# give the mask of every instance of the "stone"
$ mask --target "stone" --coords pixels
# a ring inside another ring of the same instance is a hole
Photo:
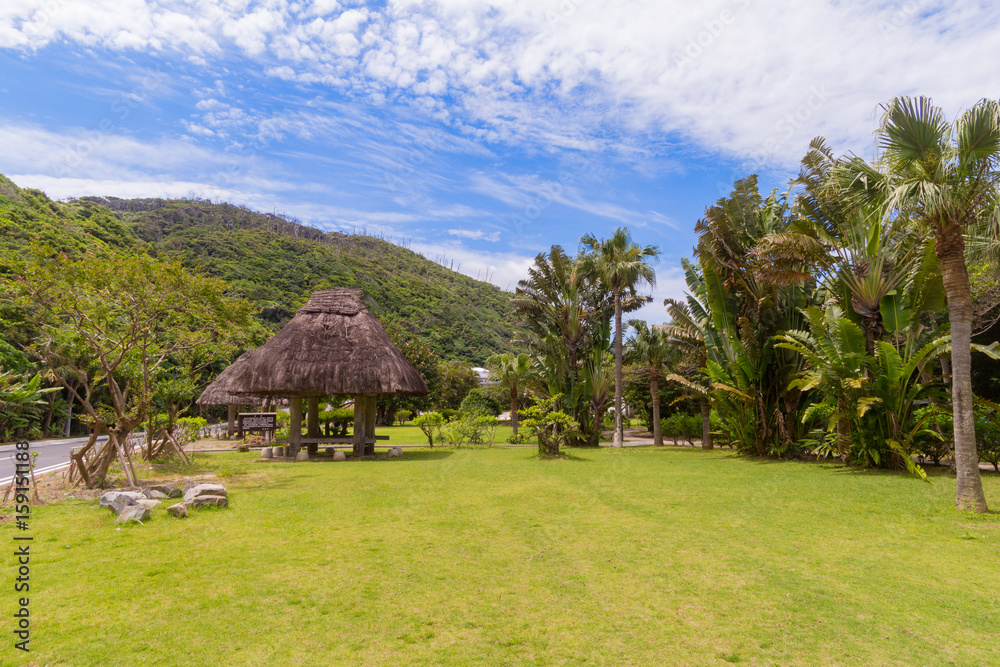
[[[151,514],[151,510],[136,503],[126,507],[117,516],[116,523],[140,522],[147,520]]]
[[[247,445],[239,445],[237,449],[238,452],[245,453],[250,451],[250,447]]]
[[[334,453],[333,458],[334,461],[346,461],[346,454],[342,451],[339,451],[339,450]]]
[[[307,451],[300,451],[296,456],[296,462],[309,461],[309,455]]]
[[[279,446],[276,446],[272,448],[273,455],[274,457],[278,457],[283,456],[283,448]]]
[[[184,518],[188,517],[188,508],[186,503],[182,502],[173,505],[167,508],[167,512],[168,514],[177,518]]]
[[[324,454],[332,456],[334,452],[334,448],[330,447],[326,447],[324,450]]]
[[[168,497],[164,492],[154,489],[150,488],[145,490],[144,494],[147,499],[160,499]]]
[[[152,490],[156,490],[164,493],[167,498],[174,498],[180,497],[183,495],[183,491],[178,487],[171,485],[155,485],[157,486],[148,487]]]
[[[138,501],[131,495],[127,495],[123,493],[119,493],[110,499],[110,502],[103,505],[109,509],[113,514],[120,514],[125,508],[138,505]],[[145,499],[140,495],[140,498]],[[104,500],[102,496],[102,501]]]
[[[393,447],[388,450],[387,456],[391,458],[392,457],[397,457],[401,456],[402,451],[400,447]]]
[[[272,448],[266,447],[261,449],[261,459],[271,459],[273,456]]]
[[[228,498],[225,496],[207,495],[203,495],[194,498],[189,501],[185,501],[185,505],[192,508],[196,508],[208,506],[212,506],[224,508],[228,506]]]
[[[162,505],[162,503],[160,500],[150,499],[144,499],[146,498],[135,501],[138,505],[145,507],[151,510]]]
[[[146,497],[141,492],[121,491],[116,491],[110,491],[102,495],[100,499],[100,506],[107,507],[117,498],[122,497],[126,497],[135,500]]]
[[[200,496],[227,496],[228,492],[222,485],[216,484],[202,483],[187,489],[184,494],[184,501],[188,502]]]

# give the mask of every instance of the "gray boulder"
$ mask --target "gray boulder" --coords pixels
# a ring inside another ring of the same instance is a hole
[[[146,497],[141,492],[123,491],[116,490],[107,492],[101,496],[99,505],[102,507],[109,507],[116,498],[123,497],[129,498],[135,500]]]
[[[309,455],[307,451],[301,451],[297,453],[295,460],[298,462],[307,461],[309,460]]]
[[[388,450],[387,456],[391,458],[392,457],[397,457],[401,456],[402,451],[400,447],[393,447]]]
[[[272,448],[266,447],[261,449],[261,459],[271,459],[273,455],[272,452]]]
[[[216,484],[203,483],[186,489],[183,497],[185,502],[189,502],[195,498],[202,496],[227,496],[228,492],[222,485]]]
[[[165,493],[159,490],[150,488],[145,490],[144,494],[147,499],[160,499],[168,497]]]
[[[189,507],[196,508],[211,506],[223,508],[228,507],[228,498],[225,496],[205,495],[201,495],[183,503]]]
[[[167,508],[167,513],[171,516],[178,518],[184,518],[188,517],[188,508],[186,504],[182,502],[171,506]]]
[[[346,454],[342,451],[337,450],[339,451],[334,452],[333,459],[335,461],[345,461],[346,459]]]
[[[160,500],[144,498],[134,501],[139,505],[151,510],[162,505],[162,503]]]
[[[116,522],[120,524],[134,521],[140,523],[148,519],[151,514],[151,510],[136,503],[132,505],[125,507],[118,515]]]

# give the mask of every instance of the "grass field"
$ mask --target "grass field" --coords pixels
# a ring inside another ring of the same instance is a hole
[[[38,507],[33,516],[32,655],[36,665],[511,665],[530,664],[725,665],[998,664],[1000,515],[965,515],[954,511],[954,480],[938,475],[930,485],[903,474],[849,471],[835,465],[748,460],[723,451],[671,448],[571,450],[569,460],[537,460],[532,449],[406,449],[401,459],[339,463],[259,464],[248,454],[198,455],[199,472],[218,470],[231,492],[231,509],[198,511],[188,520],[169,519],[162,512],[146,524],[115,528],[110,514],[91,501],[69,501]],[[991,505],[1000,508],[1000,477],[989,473],[984,480]],[[0,613],[10,626],[14,594],[0,596]],[[4,664],[20,664],[5,628]]]

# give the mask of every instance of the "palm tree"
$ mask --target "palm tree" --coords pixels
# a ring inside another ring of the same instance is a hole
[[[636,330],[636,335],[629,341],[629,348],[626,355],[631,363],[637,364],[648,370],[650,388],[653,410],[653,433],[654,445],[659,446],[663,445],[660,417],[660,399],[658,382],[666,359],[675,349],[661,329],[657,327],[650,327],[644,320],[632,319],[627,323]]]
[[[517,354],[507,353],[491,355],[486,361],[487,367],[493,371],[499,381],[510,389],[511,413],[511,418],[514,437],[518,435],[518,396],[519,386],[531,375],[532,367],[529,355],[524,353]]]
[[[632,292],[643,282],[655,287],[655,273],[647,262],[659,255],[659,249],[655,246],[642,247],[634,243],[628,228],[622,227],[615,230],[611,238],[601,241],[589,233],[580,239],[581,244],[592,251],[585,255],[585,264],[590,273],[610,288],[614,301],[615,333],[615,429],[612,446],[623,447],[622,408],[622,297],[624,292]]]
[[[670,344],[685,353],[693,361],[698,373],[706,377],[708,358],[706,343],[706,329],[710,326],[708,311],[704,305],[705,293],[696,295],[688,294],[686,304],[674,299],[665,299],[664,304],[671,319],[671,324],[661,327]],[[705,382],[699,382],[689,379],[693,374],[684,377],[678,374],[670,374],[667,378],[682,385],[699,397],[702,419],[702,448],[708,450],[714,449],[710,425],[711,403],[710,386]],[[686,273],[692,273],[695,267],[685,258],[682,263]],[[695,278],[689,281],[689,288],[699,284]]]
[[[888,179],[889,211],[904,210],[931,227],[947,300],[952,336],[952,391],[954,420],[955,459],[957,474],[957,510],[988,512],[979,472],[974,420],[971,378],[971,333],[973,309],[964,234],[985,224],[992,224],[994,233],[1000,183],[1000,103],[984,99],[966,111],[952,124],[947,121],[942,110],[925,97],[899,97],[889,102],[877,133],[881,161]]]

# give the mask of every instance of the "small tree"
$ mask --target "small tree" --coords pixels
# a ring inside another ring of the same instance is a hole
[[[233,351],[261,330],[251,317],[253,305],[225,297],[225,282],[188,273],[178,262],[156,260],[140,252],[71,258],[38,245],[26,256],[7,254],[0,261],[12,277],[3,294],[22,308],[39,333],[29,351],[42,361],[82,408],[84,420],[93,430],[88,444],[72,457],[82,480],[90,487],[103,486],[109,467],[117,458],[130,484],[137,484],[126,440],[147,417],[161,371],[178,358],[199,359],[207,364],[214,354]],[[106,430],[110,438],[102,445],[97,445],[97,434]]]
[[[413,420],[414,425],[418,426],[427,438],[430,447],[434,447],[434,436],[437,435],[440,442],[441,430],[445,423],[445,419],[440,413],[434,412],[430,412],[419,416]]]
[[[522,425],[537,438],[539,456],[550,457],[560,456],[560,444],[572,436],[579,434],[579,424],[569,415],[562,411],[555,409],[561,395],[555,395],[549,399],[541,401],[532,406],[521,411],[523,419]]]

